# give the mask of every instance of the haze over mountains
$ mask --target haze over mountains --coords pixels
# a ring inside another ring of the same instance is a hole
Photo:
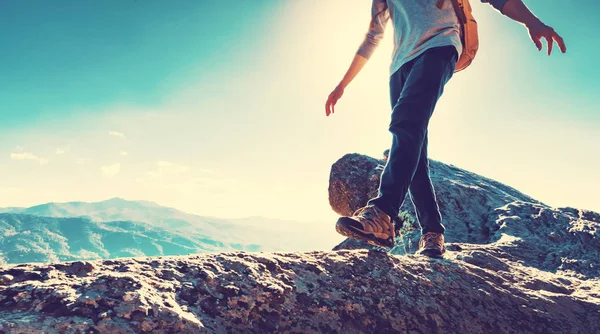
[[[236,250],[255,251],[308,250],[331,247],[325,237],[309,237],[305,235],[311,232],[304,223],[258,217],[250,217],[242,219],[224,219],[194,215],[146,201],[130,201],[119,198],[113,198],[102,202],[90,203],[83,202],[49,203],[26,208],[0,208],[0,263],[54,262],[140,256],[183,255],[198,253]]]

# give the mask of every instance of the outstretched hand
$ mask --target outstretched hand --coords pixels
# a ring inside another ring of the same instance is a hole
[[[340,85],[338,85],[330,94],[327,100],[325,108],[326,116],[328,116],[332,113],[334,113],[334,107],[337,102],[342,96],[344,92],[344,88]]]
[[[561,36],[556,33],[552,27],[546,25],[540,21],[537,21],[532,24],[527,26],[531,38],[534,43],[540,52],[543,47],[541,40],[542,38],[546,38],[548,50],[548,55],[551,55],[552,50],[554,41],[556,42],[563,54],[566,52],[566,46]]]

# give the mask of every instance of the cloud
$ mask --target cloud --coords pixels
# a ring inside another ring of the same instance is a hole
[[[31,153],[28,152],[14,153],[15,152],[11,153],[11,159],[16,160],[32,160],[36,161],[40,163],[40,165],[44,165],[48,163],[48,159],[42,158],[35,155]]]
[[[178,164],[166,161],[157,161],[157,169],[147,172],[146,175],[153,178],[158,178],[163,176],[181,174],[189,171],[191,167],[184,165]]]
[[[62,155],[70,151],[70,146],[65,146],[67,147],[57,148],[56,150],[56,154],[58,155]]]
[[[77,158],[75,161],[76,164],[81,165],[85,164],[89,159],[85,158]]]
[[[128,152],[127,151],[123,151],[119,153],[121,154],[119,155],[124,156],[128,156]]]
[[[114,136],[124,138],[126,137],[125,134],[124,134],[120,132],[114,131],[110,131],[108,134],[112,136]]]
[[[119,164],[121,163],[115,163],[115,164],[103,166],[101,168],[104,175],[108,177],[113,177],[119,174],[121,165]]]

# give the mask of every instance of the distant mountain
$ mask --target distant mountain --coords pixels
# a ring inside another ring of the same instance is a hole
[[[168,229],[141,222],[123,221],[97,222],[84,217],[68,218],[45,217],[25,214],[3,213],[0,216],[0,264],[32,262],[58,262],[80,260],[105,259],[120,257],[177,255],[238,250],[255,251],[260,250],[260,245],[243,244],[220,240],[194,233]]]
[[[91,203],[85,202],[48,203],[27,208],[13,208],[10,213],[33,215],[43,217],[66,218],[85,217],[94,222],[104,222],[125,221],[143,223],[157,229],[167,230],[173,233],[177,233],[226,242],[237,243],[245,243],[241,235],[231,234],[229,230],[236,227],[228,221],[216,218],[192,215],[172,208],[163,207],[149,201],[131,201],[119,198],[114,198],[104,201]]]
[[[185,255],[198,252],[239,250],[260,251],[304,251],[330,248],[332,236],[336,235],[331,225],[308,223],[267,218],[257,216],[238,219],[225,219],[189,214],[172,208],[164,207],[149,201],[132,201],[119,198],[113,198],[105,201],[88,203],[84,202],[48,203],[27,208],[10,208],[0,209],[0,224],[4,223],[13,226],[5,229],[0,228],[0,245],[5,245],[0,250],[3,255],[8,263],[39,261],[45,262],[100,258],[107,258],[138,255]],[[128,239],[123,235],[128,233],[135,236],[136,242],[131,242],[127,247],[119,245],[112,250],[103,251],[88,240],[92,234],[69,234],[64,231],[63,226],[75,226],[73,222],[84,225],[86,230],[94,230],[93,238],[101,237],[118,227],[120,238]],[[83,253],[69,251],[67,245],[77,242],[89,245],[83,248]],[[55,235],[66,237],[65,244],[53,242]],[[163,243],[172,251],[162,253],[158,250]],[[70,218],[73,220],[62,220],[58,218]],[[31,244],[31,249],[27,249],[27,244]],[[91,252],[91,257],[87,257],[87,252]],[[13,240],[20,240],[16,245]],[[164,236],[164,240],[158,236]]]
[[[227,221],[220,219],[189,214],[175,209],[161,206],[153,202],[147,201],[132,201],[119,198],[114,198],[104,201],[91,203],[85,202],[52,203],[48,203],[26,208],[12,208],[11,213],[18,213],[49,217],[87,217],[94,221],[100,222],[122,220],[137,221],[146,222],[155,226],[159,226],[172,228],[183,227],[187,227],[198,225],[208,229],[211,233],[216,232],[217,228],[230,225]]]
[[[8,207],[4,208],[0,208],[0,213],[8,213],[17,212],[22,210],[25,208],[17,207]]]
[[[48,217],[86,217],[96,222],[121,221],[128,221],[143,222],[153,226],[172,230],[176,229],[181,231],[190,232],[221,240],[228,240],[235,239],[235,242],[246,242],[249,238],[255,241],[260,240],[264,241],[266,234],[276,237],[275,232],[288,233],[292,231],[301,233],[306,230],[304,222],[268,218],[257,216],[235,219],[226,219],[190,214],[173,208],[165,207],[149,201],[133,201],[120,198],[114,198],[104,201],[91,203],[85,202],[48,203],[27,208],[9,208],[11,213],[27,214]],[[269,248],[273,248],[272,243]]]

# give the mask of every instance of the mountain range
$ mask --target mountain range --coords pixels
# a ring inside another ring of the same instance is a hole
[[[237,219],[225,219],[194,215],[146,201],[132,201],[119,198],[113,198],[105,201],[90,203],[84,202],[48,203],[26,208],[0,208],[0,263],[49,262],[102,259],[119,257],[142,256],[184,255],[196,253],[237,250],[254,251],[305,250],[329,246],[323,238],[301,237],[307,234],[305,223],[260,217],[252,217]]]

